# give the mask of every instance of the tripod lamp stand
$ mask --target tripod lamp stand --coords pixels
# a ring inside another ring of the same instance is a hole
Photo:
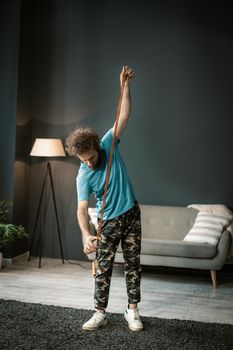
[[[49,181],[50,183],[54,208],[56,220],[57,230],[62,261],[64,263],[63,249],[62,246],[61,234],[58,217],[55,193],[52,173],[50,161],[47,161],[46,171],[44,177],[37,212],[31,240],[28,261],[30,261],[36,233],[37,231],[40,212],[41,214],[41,220],[39,234],[39,238],[37,243],[36,252],[37,253],[39,248],[39,268],[41,268],[41,263],[42,251],[44,235],[44,228],[46,213],[46,209],[47,205],[46,201],[47,197],[47,186]],[[37,138],[35,141],[31,151],[30,156],[43,157],[65,157],[66,155],[62,143],[60,139],[55,139]]]

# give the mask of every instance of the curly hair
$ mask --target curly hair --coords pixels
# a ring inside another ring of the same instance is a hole
[[[82,155],[87,152],[93,149],[97,151],[98,152],[100,152],[100,140],[98,134],[91,128],[87,127],[83,128],[81,127],[77,127],[67,138],[65,147],[67,152],[70,156],[74,156],[77,157],[78,155]]]

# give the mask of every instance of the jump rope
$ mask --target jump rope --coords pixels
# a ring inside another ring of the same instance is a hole
[[[129,76],[124,74],[123,77],[120,92],[119,99],[117,107],[115,122],[114,127],[114,133],[112,141],[111,149],[109,159],[105,184],[101,211],[100,218],[98,224],[97,236],[96,245],[96,256],[92,263],[92,274],[95,278],[98,265],[98,248],[99,242],[101,239],[101,233],[103,220],[104,212],[105,207],[109,181],[111,172],[111,169],[114,151],[117,135],[118,125],[121,108],[125,84]]]

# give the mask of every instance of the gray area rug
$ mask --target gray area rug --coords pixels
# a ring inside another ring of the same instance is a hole
[[[46,349],[67,350],[100,350],[109,349],[120,350],[161,349],[200,350],[204,349],[233,350],[233,326],[229,325],[212,323],[204,323],[191,321],[171,320],[148,317],[142,317],[145,329],[141,332],[133,332],[129,330],[122,314],[116,314],[108,313],[108,318],[109,322],[107,326],[94,332],[86,331],[81,330],[82,324],[92,316],[93,311],[80,309],[19,302],[10,300],[0,300],[0,350],[7,350],[35,349],[42,350]]]

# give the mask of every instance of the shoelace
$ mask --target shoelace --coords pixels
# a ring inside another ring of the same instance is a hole
[[[140,321],[140,318],[138,310],[135,310],[134,313],[134,319]]]
[[[94,320],[98,320],[100,317],[101,319],[101,317],[103,314],[99,312],[96,312],[93,316]]]
[[[136,320],[140,321],[139,311],[134,309],[133,308],[134,320]]]

